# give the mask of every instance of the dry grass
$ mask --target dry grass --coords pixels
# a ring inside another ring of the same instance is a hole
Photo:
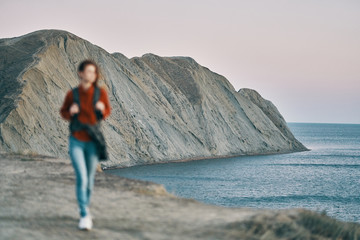
[[[334,239],[341,240],[360,240],[360,225],[355,223],[343,222],[332,218],[324,213],[318,213],[305,209],[301,209],[295,214],[291,214],[284,212],[280,212],[275,215],[261,214],[253,216],[249,220],[233,222],[213,228],[210,231],[206,229],[206,234],[212,238],[217,237],[220,239],[255,239],[278,240],[282,239],[305,240],[311,239],[312,240]]]
[[[324,238],[335,239],[343,239],[356,240],[360,239],[360,228],[359,224],[348,222],[343,222],[332,218],[326,215],[326,212],[322,212],[321,215],[311,211],[305,211],[300,213],[300,217],[298,223],[306,229],[312,234],[319,237],[318,239]]]

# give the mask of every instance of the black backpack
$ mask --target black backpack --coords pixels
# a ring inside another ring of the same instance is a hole
[[[101,130],[101,122],[103,115],[100,110],[95,109],[95,104],[99,99],[100,95],[100,91],[99,87],[95,86],[93,100],[93,104],[97,120],[96,124],[93,125],[81,123],[78,119],[78,113],[74,114],[71,119],[69,126],[70,134],[75,131],[81,130],[85,129],[91,137],[93,141],[94,141],[96,145],[99,158],[99,161],[104,161],[108,160],[108,155],[106,146],[106,142],[103,134]],[[78,104],[80,109],[79,87],[72,88],[73,98],[73,102]]]
[[[96,109],[95,110],[95,105],[98,100],[99,100],[100,96],[100,90],[98,86],[95,86],[93,100],[93,105],[94,107],[97,120],[98,121],[100,121],[101,120],[103,116],[101,111]],[[72,89],[73,97],[73,102],[77,103],[80,108],[79,90],[78,87],[76,87]],[[77,118],[77,114],[73,114],[76,115]]]

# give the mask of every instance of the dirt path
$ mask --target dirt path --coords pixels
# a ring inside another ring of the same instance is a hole
[[[32,156],[9,154],[0,154],[0,239],[128,239],[270,239],[318,239],[324,239],[324,237],[339,236],[343,239],[360,239],[360,225],[340,222],[326,216],[300,209],[291,209],[282,211],[240,208],[228,208],[204,204],[191,199],[179,198],[167,193],[162,185],[146,181],[132,180],[100,172],[96,173],[94,192],[91,200],[90,209],[93,216],[94,228],[90,231],[81,231],[77,229],[78,219],[77,205],[75,195],[75,176],[69,159],[60,159],[41,156]],[[353,236],[357,230],[357,237]]]

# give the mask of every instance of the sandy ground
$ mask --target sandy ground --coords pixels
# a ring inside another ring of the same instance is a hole
[[[191,199],[181,198],[169,194],[162,185],[146,181],[134,180],[108,174],[100,171],[96,173],[95,184],[90,206],[93,217],[94,228],[90,231],[82,231],[77,228],[79,218],[75,193],[75,176],[70,160],[39,156],[8,154],[0,154],[0,239],[125,239],[259,239],[332,239],[335,235],[339,239],[360,239],[360,224],[344,223],[323,215],[302,209],[276,210],[241,208],[229,208],[205,204]]]

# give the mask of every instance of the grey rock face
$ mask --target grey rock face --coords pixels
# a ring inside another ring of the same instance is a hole
[[[0,39],[0,79],[1,83],[0,96],[0,150],[10,152],[32,152],[60,157],[68,157],[68,123],[61,118],[59,111],[67,91],[79,83],[76,71],[77,66],[84,58],[92,58],[98,63],[104,79],[99,83],[107,89],[112,107],[111,116],[101,124],[107,141],[110,158],[103,166],[124,166],[169,161],[188,158],[222,156],[228,155],[280,153],[309,150],[294,137],[277,108],[269,101],[264,99],[254,90],[244,88],[237,92],[226,78],[200,65],[193,58],[180,56],[162,57],[149,53],[130,59],[120,53],[109,53],[103,49],[69,32],[60,30],[40,30],[16,38]]]

